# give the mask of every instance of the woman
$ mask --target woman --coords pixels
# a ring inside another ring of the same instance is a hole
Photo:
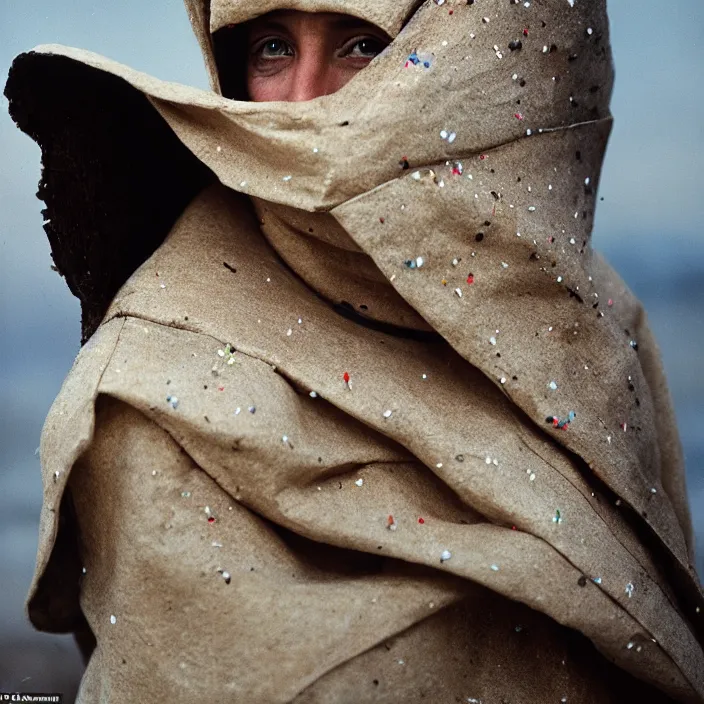
[[[343,0],[257,3],[194,0],[187,5],[211,75],[213,93],[165,84],[86,52],[49,46],[17,58],[6,90],[15,120],[42,145],[48,231],[57,265],[83,303],[85,345],[50,414],[42,439],[45,497],[37,570],[29,601],[30,616],[39,629],[91,633],[95,641],[79,701],[192,701],[207,697],[251,702],[542,701],[702,701],[701,595],[693,569],[691,536],[678,439],[657,352],[640,305],[589,245],[599,171],[610,126],[611,63],[604,2],[379,2],[361,5]],[[389,37],[392,43],[362,70]]]

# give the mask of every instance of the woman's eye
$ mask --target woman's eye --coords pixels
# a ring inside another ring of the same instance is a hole
[[[293,52],[290,46],[286,41],[279,39],[270,39],[259,45],[259,47],[253,52],[262,58],[275,58],[287,56],[292,56]]]
[[[352,58],[360,58],[371,59],[377,56],[386,48],[386,44],[380,40],[372,37],[366,37],[356,41],[349,49],[345,55]]]

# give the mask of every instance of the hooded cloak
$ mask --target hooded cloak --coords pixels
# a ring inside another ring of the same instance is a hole
[[[212,92],[164,83],[90,52],[45,45],[15,59],[6,90],[13,118],[43,147],[41,191],[55,263],[82,304],[85,343],[47,419],[40,444],[45,490],[36,573],[27,604],[31,620],[45,631],[76,631],[86,621],[97,641],[78,700],[194,700],[208,696],[249,702],[510,701],[702,701],[704,697],[701,608],[679,441],[659,355],[641,306],[590,244],[599,175],[611,124],[609,103],[613,79],[605,1],[575,2],[275,0],[266,2],[186,0],[210,75]],[[274,9],[344,12],[374,23],[393,37],[389,47],[337,93],[304,103],[248,103],[222,97],[216,58],[220,32]]]

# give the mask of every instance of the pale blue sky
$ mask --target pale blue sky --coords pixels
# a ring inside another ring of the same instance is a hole
[[[704,341],[704,196],[701,177],[704,160],[704,2],[700,0],[610,0],[612,38],[617,76],[613,107],[616,122],[601,184],[595,241],[646,303],[661,344],[687,451],[692,503],[700,544],[700,570],[704,563],[704,377],[701,370]],[[76,353],[80,336],[78,305],[50,266],[49,250],[41,226],[40,203],[34,196],[39,178],[39,149],[13,126],[3,97],[0,106],[0,500],[0,632],[29,638],[20,609],[33,565],[40,490],[38,463],[34,453],[44,415]],[[180,0],[67,0],[61,3],[54,0],[0,0],[0,84],[14,55],[41,43],[61,43],[90,49],[157,76],[205,88],[206,82],[199,51]]]

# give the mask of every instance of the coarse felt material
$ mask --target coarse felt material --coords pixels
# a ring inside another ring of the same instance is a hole
[[[641,306],[589,243],[599,175],[610,128],[611,63],[605,2],[394,2],[193,2],[186,3],[211,75],[212,93],[165,83],[82,50],[47,45],[16,59],[6,88],[12,115],[43,147],[43,185],[54,258],[83,305],[87,341],[50,414],[41,440],[45,493],[36,575],[29,599],[29,616],[44,630],[75,630],[84,616],[97,640],[81,692],[80,701],[178,700],[226,692],[236,701],[502,701],[621,701],[629,695],[697,703],[704,695],[700,588],[694,569],[682,456],[662,366]],[[220,96],[211,33],[274,9],[348,12],[380,26],[394,39],[388,49],[338,93],[300,104],[238,102]],[[513,635],[498,636],[501,619],[515,620]],[[530,618],[530,640],[515,641]]]

